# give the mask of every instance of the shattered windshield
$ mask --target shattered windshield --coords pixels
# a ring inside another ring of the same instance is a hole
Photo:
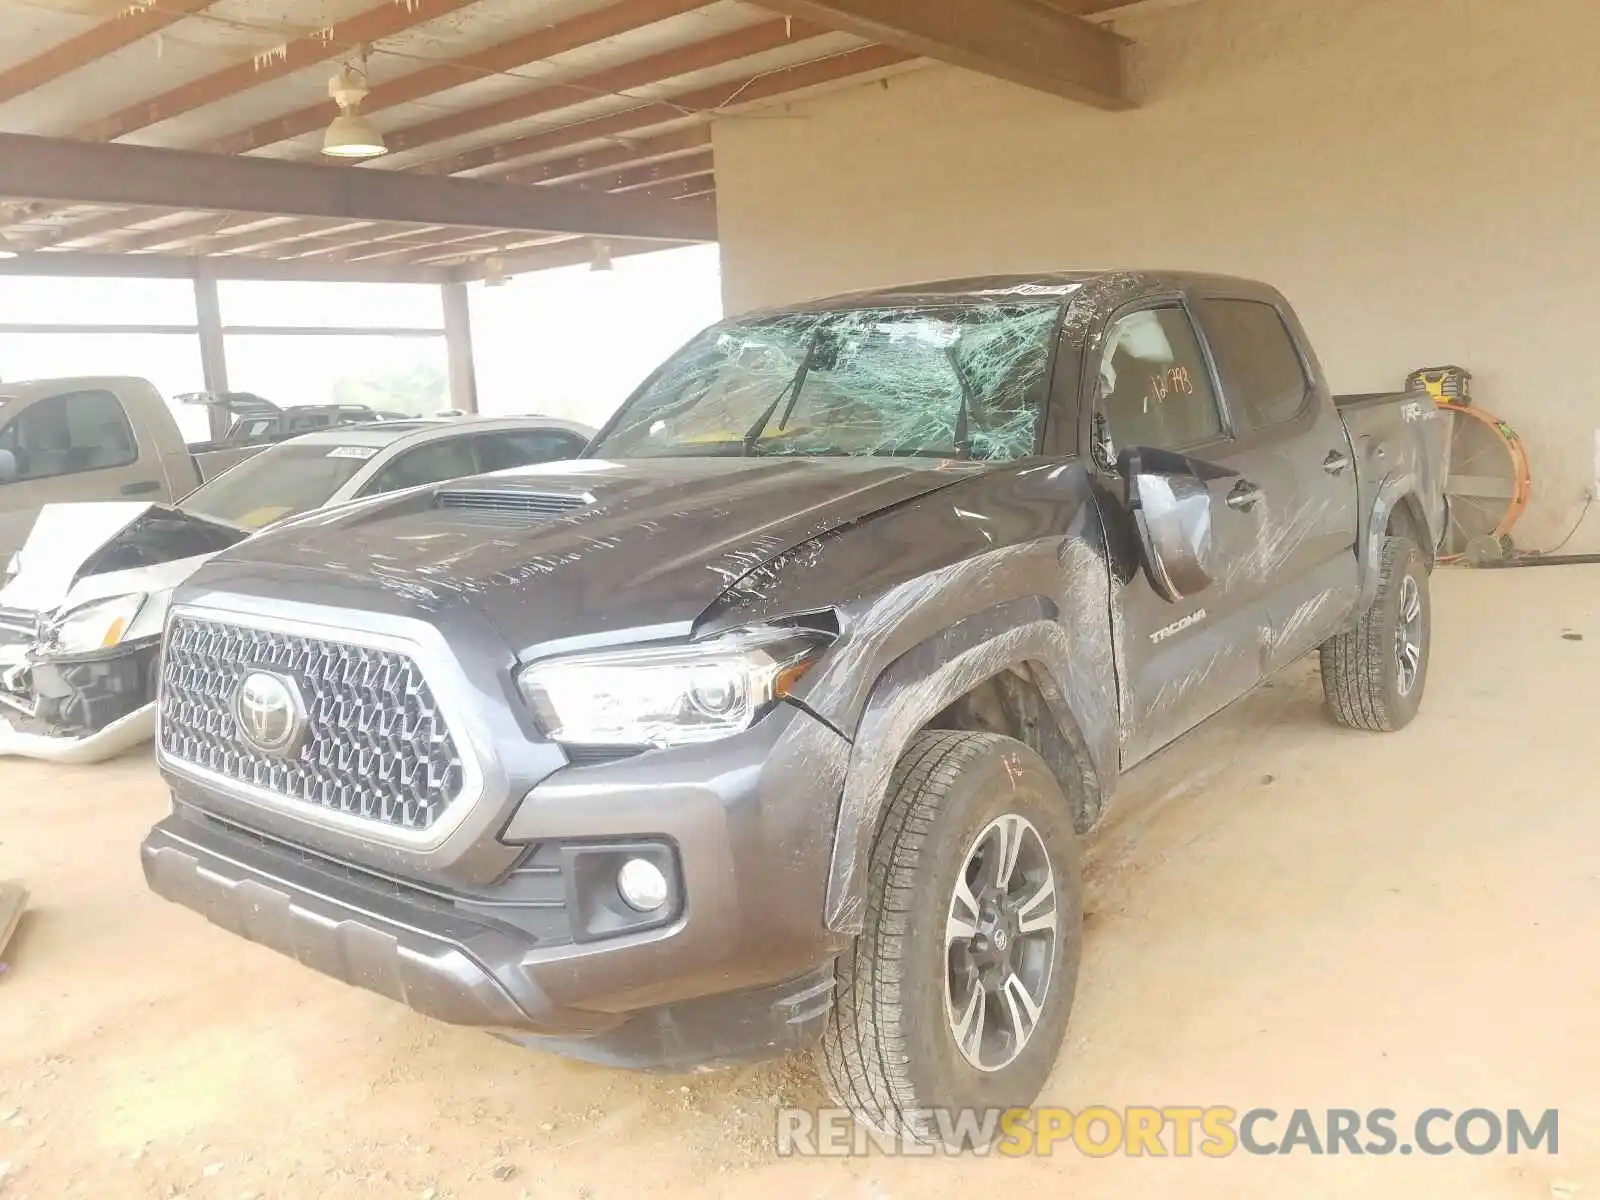
[[[715,325],[690,344],[631,400],[610,432],[590,449],[590,456],[616,458],[711,455],[934,456],[1008,460],[1034,453],[1059,303],[974,303],[955,305],[871,308],[791,314]]]
[[[208,481],[184,498],[177,507],[187,512],[215,518],[253,530],[282,519],[322,507],[378,452],[371,446],[338,446],[321,443],[281,443],[257,454]]]

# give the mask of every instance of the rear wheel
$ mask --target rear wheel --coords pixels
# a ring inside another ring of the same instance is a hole
[[[916,736],[891,779],[889,806],[872,852],[864,932],[839,963],[838,1000],[820,1048],[822,1075],[835,1099],[878,1132],[934,1143],[951,1130],[929,1114],[932,1108],[998,1110],[1032,1104],[1052,1068],[1065,1032],[1076,984],[1081,944],[1081,903],[1077,847],[1069,803],[1040,757],[1018,741],[987,733],[928,731]]]
[[[1411,537],[1393,536],[1385,540],[1378,566],[1380,578],[1375,600],[1354,628],[1333,637],[1321,646],[1320,661],[1325,698],[1334,719],[1348,727],[1373,731],[1395,731],[1410,723],[1419,707],[1427,677],[1431,640],[1431,606],[1428,575],[1422,554]]]

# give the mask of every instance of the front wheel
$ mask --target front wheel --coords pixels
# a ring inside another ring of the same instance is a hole
[[[913,739],[891,780],[888,809],[872,851],[864,932],[839,961],[837,1002],[819,1050],[823,1077],[834,1098],[873,1130],[922,1143],[983,1138],[983,1132],[956,1133],[959,1110],[995,1113],[1032,1104],[1051,1071],[1064,1036],[1076,986],[1081,946],[1081,892],[1077,846],[1069,803],[1043,761],[1020,741],[986,733],[927,731]],[[934,1110],[952,1112],[943,1122]]]
[[[1375,600],[1353,628],[1328,640],[1320,649],[1321,676],[1328,708],[1338,722],[1352,728],[1381,732],[1396,731],[1409,724],[1418,712],[1427,677],[1431,644],[1431,604],[1428,573],[1421,551],[1409,537],[1386,537],[1379,562],[1380,578]]]

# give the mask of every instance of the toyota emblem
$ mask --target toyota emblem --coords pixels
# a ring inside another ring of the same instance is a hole
[[[285,757],[298,748],[306,730],[305,708],[299,689],[293,680],[265,672],[251,672],[245,676],[234,696],[233,714],[245,742],[262,754]]]

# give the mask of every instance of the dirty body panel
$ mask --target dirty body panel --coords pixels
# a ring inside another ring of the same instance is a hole
[[[894,765],[909,739],[987,687],[1060,780],[1080,831],[1097,821],[1123,772],[1349,622],[1370,579],[1364,469],[1298,326],[1287,323],[1304,393],[1277,427],[1250,421],[1243,389],[1215,361],[1200,313],[1207,298],[1247,301],[1292,315],[1275,291],[1237,281],[1135,272],[934,283],[766,313],[712,327],[650,377],[579,460],[421,489],[306,518],[216,557],[177,595],[161,696],[157,754],[176,806],[145,843],[145,870],[154,888],[241,933],[431,1013],[604,1061],[656,1066],[780,1052],[812,1036],[830,1001],[831,960],[863,927],[866,864]],[[1176,445],[1207,483],[1221,567],[1211,589],[1180,603],[1163,598],[1117,462],[1117,423],[1173,392],[1211,404],[1216,422]],[[239,697],[283,685],[306,707],[287,757],[246,735]],[[650,916],[618,901],[614,867],[628,855],[659,865],[668,899]],[[767,691],[697,700],[695,655],[736,659]],[[1404,427],[1373,432],[1428,490],[1428,448]]]

